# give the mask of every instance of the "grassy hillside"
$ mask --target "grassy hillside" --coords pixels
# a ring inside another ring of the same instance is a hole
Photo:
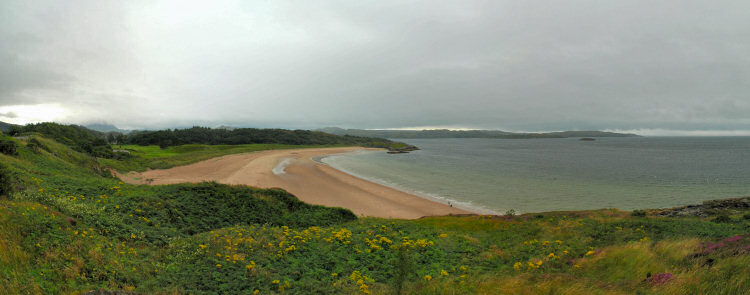
[[[65,125],[49,122],[44,123],[30,124],[13,129],[10,135],[19,136],[33,134],[41,134],[58,142],[66,145],[79,152],[86,153],[97,157],[112,158],[117,156],[107,142],[105,138],[105,134],[100,132],[88,129],[82,126],[74,125]]]
[[[49,139],[36,137],[36,145],[14,139],[17,155],[0,154],[0,184],[7,183],[7,190],[0,191],[0,282],[0,294],[70,294],[102,289],[153,294],[365,294],[740,294],[750,286],[750,211],[747,207],[731,211],[716,209],[707,217],[666,218],[609,209],[575,212],[554,212],[508,216],[433,217],[410,221],[355,217],[349,210],[304,204],[284,191],[222,185],[214,183],[159,186],[133,186],[104,175],[102,164],[117,164],[119,160],[100,161]],[[162,155],[143,149],[138,164],[119,162],[122,167],[148,165],[148,160],[178,158],[187,152],[166,149]],[[194,146],[183,149],[198,150],[206,147]],[[216,154],[232,151],[217,149]]]

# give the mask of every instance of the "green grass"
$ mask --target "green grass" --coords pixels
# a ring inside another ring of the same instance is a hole
[[[124,184],[102,172],[102,165],[110,162],[98,160],[50,140],[39,138],[43,148],[33,150],[20,141],[17,156],[0,155],[0,161],[12,177],[16,191],[0,201],[0,294],[74,294],[96,289],[131,291],[150,294],[250,294],[257,289],[260,294],[394,294],[399,290],[406,294],[738,294],[750,288],[750,220],[742,217],[750,211],[731,213],[730,222],[714,223],[712,218],[673,218],[633,217],[630,213],[612,209],[527,214],[513,217],[503,216],[434,217],[412,220],[357,218],[348,210],[304,204],[287,192],[210,183],[160,186],[139,186]],[[240,150],[267,148],[255,145],[242,147],[182,146],[163,150],[150,147],[132,147],[136,164],[120,161],[115,164],[145,167],[166,159],[185,161],[204,152],[220,154]],[[648,278],[669,272],[671,278],[663,283]]]

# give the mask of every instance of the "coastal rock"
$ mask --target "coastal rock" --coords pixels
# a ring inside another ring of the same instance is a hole
[[[408,146],[399,148],[393,148],[389,147],[387,153],[390,154],[400,154],[407,153],[411,151],[419,150],[419,148],[415,146],[411,145]]]
[[[706,217],[719,214],[720,213],[728,211],[737,211],[750,209],[750,197],[743,197],[741,198],[721,199],[704,201],[702,205],[690,205],[665,209],[658,209],[650,210],[650,215],[664,217],[682,217],[687,216]]]

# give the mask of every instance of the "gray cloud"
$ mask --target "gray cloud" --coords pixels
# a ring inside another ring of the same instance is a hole
[[[0,113],[0,117],[11,118],[17,118],[18,116],[19,115],[14,112],[8,112],[4,113]]]
[[[750,97],[746,94],[750,79],[750,4],[745,1],[585,1],[391,1],[360,2],[338,1],[299,3],[275,1],[269,3],[109,2],[39,3],[3,2],[0,38],[12,37],[14,41],[0,43],[0,57],[7,66],[0,69],[0,105],[56,103],[71,107],[69,122],[106,121],[125,127],[154,127],[229,124],[243,126],[395,128],[413,126],[456,126],[513,130],[609,129],[750,130]]]

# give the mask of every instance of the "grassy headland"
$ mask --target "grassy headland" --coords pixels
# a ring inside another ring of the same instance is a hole
[[[38,135],[23,139],[1,138],[14,145],[16,153],[0,154],[0,286],[0,294],[68,294],[100,289],[155,294],[243,294],[247,293],[334,294],[654,294],[740,294],[750,287],[750,208],[714,209],[701,217],[657,217],[648,211],[628,212],[608,209],[590,211],[537,213],[518,216],[452,216],[405,220],[357,218],[348,210],[304,204],[283,190],[260,189],[211,183],[158,186],[131,186],[107,175],[105,166],[125,169],[179,165],[199,153],[219,155],[245,149],[277,148],[269,145],[226,146],[124,147],[132,150],[129,159],[101,159]]]

